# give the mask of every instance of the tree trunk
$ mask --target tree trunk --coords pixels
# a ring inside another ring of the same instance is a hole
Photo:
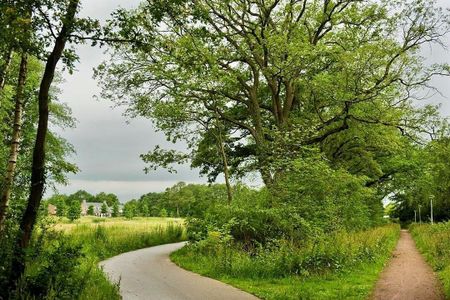
[[[27,72],[28,56],[26,52],[22,53],[18,79],[17,88],[15,99],[15,105],[13,127],[13,129],[9,157],[6,174],[1,192],[0,205],[0,232],[2,230],[6,216],[12,188],[15,172],[19,149],[22,121],[22,115],[24,98],[25,80],[26,82]]]
[[[219,131],[219,138],[220,150],[222,158],[224,170],[224,174],[227,191],[228,205],[231,205],[232,199],[232,191],[230,181],[229,171],[228,167],[228,163],[226,154],[224,146],[222,139],[221,133]]]
[[[6,81],[7,73],[11,62],[12,56],[12,48],[10,48],[6,50],[3,56],[4,63],[3,64],[0,69],[0,91],[2,91],[5,85]]]
[[[37,132],[33,155],[30,193],[24,214],[21,220],[11,265],[11,273],[9,279],[9,286],[13,289],[15,289],[17,282],[25,271],[25,250],[29,245],[32,233],[36,220],[38,211],[43,195],[45,180],[45,148],[49,114],[49,91],[54,77],[56,66],[62,55],[68,37],[72,31],[76,12],[79,4],[79,0],[70,0],[65,16],[62,19],[63,25],[59,34],[55,41],[54,47],[47,60],[44,73],[42,78],[38,97],[39,107],[39,119]]]
[[[217,137],[218,147],[219,152],[222,158],[223,168],[227,192],[228,205],[230,205],[232,201],[232,192],[229,173],[228,162],[226,154],[222,135],[222,131],[220,127],[219,115],[216,107],[215,115],[216,113],[216,127],[218,131]]]
[[[273,185],[273,179],[269,169],[268,154],[267,144],[264,135],[261,114],[259,105],[256,99],[256,91],[252,102],[250,112],[253,118],[253,121],[256,134],[255,133],[256,154],[258,161],[260,174],[265,185],[269,188]]]

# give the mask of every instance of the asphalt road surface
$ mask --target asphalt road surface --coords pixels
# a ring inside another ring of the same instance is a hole
[[[170,261],[169,254],[183,247],[185,243],[175,243],[147,248],[118,255],[100,263],[104,271],[113,283],[120,282],[120,292],[124,300],[134,299],[177,300],[256,300],[259,298],[233,287],[213,279],[207,278],[180,268]]]

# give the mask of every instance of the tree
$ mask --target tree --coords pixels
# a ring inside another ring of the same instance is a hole
[[[119,203],[119,199],[118,198],[115,194],[110,193],[108,194],[103,192],[99,192],[94,198],[93,201],[101,203],[106,202],[107,205],[111,207],[112,206],[116,203],[118,204]]]
[[[136,216],[136,200],[132,200],[126,203],[125,203],[123,211],[124,216],[128,219],[130,219]]]
[[[39,112],[39,119],[33,155],[30,193],[27,205],[19,226],[20,229],[18,234],[11,267],[11,274],[9,281],[11,287],[15,287],[18,280],[24,272],[25,266],[25,257],[24,250],[28,247],[36,220],[38,210],[43,195],[45,179],[45,153],[46,138],[48,129],[49,107],[49,92],[54,78],[56,66],[61,58],[67,42],[74,30],[76,30],[75,17],[79,4],[79,0],[70,0],[62,13],[63,16],[56,14],[55,18],[60,18],[61,26],[55,39],[53,48],[47,58],[44,74],[43,74],[38,96]],[[52,33],[54,28],[51,28]]]
[[[57,216],[62,217],[67,215],[67,206],[69,205],[69,201],[67,201],[68,196],[60,194],[56,194],[46,200],[48,203],[53,205],[56,206],[57,210],[56,209]]]
[[[94,207],[93,205],[89,205],[87,212],[88,215],[93,216],[94,214]]]
[[[76,201],[72,201],[69,205],[67,211],[67,216],[71,222],[72,221],[73,221],[80,218],[81,216],[81,207],[80,203]]]
[[[221,157],[219,152],[212,153],[208,147],[202,147],[210,132],[200,125],[210,123],[217,113],[223,130],[224,141],[231,172],[234,176],[241,176],[257,170],[268,187],[287,169],[279,160],[302,157],[308,147],[326,148],[332,143],[334,151],[345,151],[352,132],[361,135],[368,131],[404,136],[412,140],[420,140],[420,135],[425,132],[423,114],[412,105],[414,92],[424,87],[434,75],[448,75],[448,66],[442,65],[424,66],[418,50],[421,45],[440,42],[441,37],[449,31],[448,15],[431,3],[420,0],[371,2],[354,0],[334,1],[273,1],[250,3],[243,1],[190,0],[171,2],[153,0],[132,11],[119,10],[110,25],[118,27],[117,36],[124,37],[131,32],[138,35],[137,43],[114,45],[110,62],[98,67],[97,76],[103,83],[103,96],[126,106],[131,114],[152,118],[158,128],[173,142],[185,139],[191,152],[162,151],[159,147],[141,157],[150,165],[148,169],[191,160],[200,162],[205,173],[214,176],[223,168],[223,161],[207,157]],[[371,181],[377,181],[387,175],[382,168],[382,157],[377,155],[370,162],[380,170]],[[365,148],[367,157],[371,157],[369,149]],[[356,168],[357,175],[366,175]]]
[[[74,193],[70,195],[69,196],[69,200],[72,201],[77,201],[81,203],[84,199],[85,200],[88,202],[94,202],[95,196],[84,190],[79,190]]]
[[[168,217],[168,213],[166,209],[164,208],[163,207],[159,213],[159,216],[163,218],[164,218]]]
[[[101,212],[104,216],[105,215],[108,213],[109,209],[106,203],[107,202],[103,202],[101,206]]]
[[[9,190],[11,199],[7,204],[11,203],[12,207],[4,208],[10,221],[17,223],[26,201],[28,197],[33,147],[38,119],[37,93],[43,71],[42,62],[30,55],[27,64],[27,74],[23,94],[23,113],[21,118],[20,139],[20,144],[11,143],[14,130],[11,126],[15,117],[16,95],[18,76],[20,72],[21,58],[20,54],[14,54],[11,61],[10,70],[6,79],[3,93],[0,93],[0,118],[5,121],[0,126],[1,135],[5,137],[0,143],[0,175],[0,193],[5,194],[8,189],[3,189],[7,184],[5,178],[6,174],[10,174],[9,179],[14,179]],[[76,173],[78,168],[66,157],[74,152],[73,146],[61,137],[55,134],[52,129],[48,134],[46,145],[48,155],[46,164],[47,170],[47,184],[49,188],[53,188],[55,184],[67,184],[67,173]],[[60,103],[57,98],[58,88],[54,88],[51,93],[52,102],[49,108],[52,115],[51,122],[53,128],[71,128],[75,124],[70,109],[65,105]],[[14,173],[8,172],[12,168],[11,147],[20,148],[15,161]]]
[[[410,168],[396,174],[393,179],[395,188],[392,198],[395,204],[390,216],[398,218],[403,222],[408,223],[414,220],[414,212],[415,210],[418,218],[418,207],[421,206],[422,221],[430,217],[430,201],[433,200],[434,221],[441,221],[450,219],[450,172],[448,166],[450,159],[450,137],[447,135],[435,140],[431,141],[424,147],[417,147],[408,159],[410,163]]]
[[[119,207],[118,203],[114,203],[112,206],[112,217],[118,217],[120,213],[119,211]]]

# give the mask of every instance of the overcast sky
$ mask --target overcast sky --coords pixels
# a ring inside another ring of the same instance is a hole
[[[156,133],[149,120],[141,119],[129,120],[122,116],[123,109],[111,107],[111,103],[103,99],[95,100],[93,95],[99,95],[100,90],[96,81],[92,78],[93,68],[100,64],[105,57],[102,49],[94,48],[87,46],[78,46],[77,50],[80,57],[76,72],[72,75],[64,73],[65,82],[61,85],[62,93],[60,99],[72,108],[74,117],[78,120],[77,128],[64,131],[59,133],[75,146],[77,153],[71,160],[77,164],[81,170],[78,174],[70,176],[70,185],[58,187],[61,193],[70,193],[83,189],[95,194],[102,191],[116,193],[122,202],[135,198],[145,193],[155,191],[161,191],[179,181],[192,182],[206,182],[195,170],[191,170],[187,167],[178,168],[178,174],[171,174],[163,170],[154,171],[150,174],[143,174],[144,163],[140,160],[139,155],[152,149],[158,144],[173,147],[165,139],[161,133]],[[81,14],[102,20],[106,19],[112,11],[119,7],[128,8],[136,7],[140,0],[100,0],[90,1],[84,0]],[[445,96],[436,95],[431,101],[442,104],[442,113],[450,116],[450,78],[442,78],[434,80],[434,84]],[[438,48],[423,50],[430,62],[450,62],[449,52]],[[450,0],[438,0],[440,5],[450,8]],[[450,39],[446,39],[446,44],[450,46]]]

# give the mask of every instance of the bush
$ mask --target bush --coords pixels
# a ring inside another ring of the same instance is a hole
[[[381,200],[375,195],[374,190],[365,186],[367,178],[354,175],[343,169],[333,169],[323,159],[315,158],[296,160],[277,182],[273,190],[273,195],[278,204],[288,205],[296,213],[304,219],[327,232],[341,229],[352,230],[366,229],[372,226],[380,224],[383,216],[383,208]]]
[[[79,266],[83,257],[82,248],[81,244],[72,242],[69,238],[59,233],[54,232],[46,236],[42,250],[36,244],[32,249],[35,251],[30,256],[26,274],[22,280],[18,290],[19,298],[26,294],[36,298],[44,298],[45,296],[52,295],[58,299],[73,299],[73,295],[79,295],[84,288],[87,275],[79,272]]]
[[[192,240],[200,240],[206,237],[208,231],[220,231],[226,229],[235,240],[243,243],[247,246],[251,246],[260,243],[266,243],[272,240],[281,238],[292,241],[300,241],[308,237],[314,229],[301,217],[297,214],[289,209],[279,209],[271,208],[267,209],[232,206],[218,205],[209,210],[204,220],[198,219],[188,219],[187,223],[188,237]]]

